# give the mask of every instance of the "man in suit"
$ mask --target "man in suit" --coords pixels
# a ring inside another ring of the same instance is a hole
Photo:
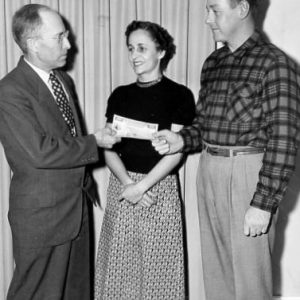
[[[91,177],[86,170],[87,165],[98,161],[98,146],[110,148],[119,139],[108,129],[99,130],[94,134],[84,135],[80,121],[78,105],[71,79],[67,74],[58,69],[65,65],[69,48],[68,33],[58,13],[45,5],[31,4],[18,9],[13,18],[13,31],[14,39],[23,52],[17,67],[0,81],[0,138],[13,174],[10,189],[10,206],[8,215],[12,231],[14,257],[16,266],[7,296],[8,300],[58,300],[62,299],[83,300],[91,298],[89,255],[90,251],[87,205],[86,198],[93,198],[93,186]]]

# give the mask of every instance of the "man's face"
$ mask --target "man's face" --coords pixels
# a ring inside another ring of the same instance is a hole
[[[42,11],[40,13],[43,23],[36,39],[35,46],[35,62],[38,67],[47,71],[64,66],[66,63],[68,49],[70,49],[70,44],[68,38],[68,33],[66,30],[61,18],[57,13],[50,11]]]
[[[206,20],[206,22],[210,27],[213,33],[214,40],[217,42],[226,42],[230,44],[236,40],[239,27],[240,23],[239,11],[239,4],[232,6],[230,0],[207,0],[207,10],[208,14]]]

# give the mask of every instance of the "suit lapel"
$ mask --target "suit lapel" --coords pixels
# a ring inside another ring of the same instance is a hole
[[[49,89],[37,73],[24,61],[23,57],[21,57],[18,66],[19,71],[24,74],[20,77],[23,81],[19,83],[25,86],[23,87],[32,94],[32,99],[35,99],[36,102],[38,102],[42,109],[42,110],[47,112],[47,116],[50,116],[44,121],[51,120],[55,120],[57,127],[62,128],[64,132],[68,130],[67,126],[55,101],[52,94]]]
[[[64,120],[52,94],[49,89],[43,81],[35,71],[21,58],[19,62],[18,67],[25,75],[25,84],[30,87],[30,90],[36,100],[40,102],[40,104],[59,124],[60,128],[64,128],[68,133],[69,131],[67,125]],[[78,136],[82,135],[82,131],[80,123],[79,118],[72,94],[68,85],[62,77],[59,72],[54,72],[59,78],[62,82],[67,92],[70,103],[74,117],[75,122]]]

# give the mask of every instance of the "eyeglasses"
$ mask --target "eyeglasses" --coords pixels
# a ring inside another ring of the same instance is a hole
[[[69,31],[67,30],[61,33],[56,36],[52,37],[40,37],[38,38],[45,39],[51,39],[55,40],[60,44],[62,44],[65,38],[68,38],[69,34]]]
[[[64,39],[69,37],[69,31],[67,30],[63,32],[56,36],[51,38],[52,39],[58,40],[56,41],[60,44],[62,43]]]

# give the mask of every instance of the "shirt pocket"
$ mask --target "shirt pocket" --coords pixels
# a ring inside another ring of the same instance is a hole
[[[259,97],[261,93],[261,86],[256,84],[242,83],[232,83],[229,89],[227,105],[227,119],[232,122],[249,122],[260,118],[262,114],[261,98]]]

